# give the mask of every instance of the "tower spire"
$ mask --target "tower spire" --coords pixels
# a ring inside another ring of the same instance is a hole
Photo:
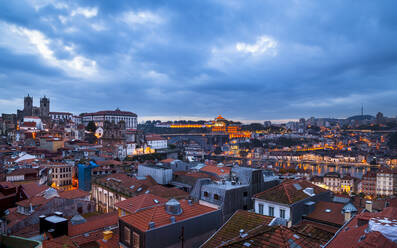
[[[363,105],[362,103],[361,110],[361,115],[362,117],[364,112],[363,111]]]

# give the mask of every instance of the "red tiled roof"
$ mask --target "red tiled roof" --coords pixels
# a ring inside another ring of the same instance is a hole
[[[145,139],[148,141],[163,140],[167,140],[159,135],[146,135]]]
[[[74,199],[83,198],[89,195],[89,193],[85,191],[78,189],[74,189],[76,190],[71,190],[59,192],[59,194],[61,198],[70,199]]]
[[[246,237],[238,240],[238,241],[229,242],[225,244],[217,247],[240,247],[244,248],[249,247],[280,247],[284,248],[295,247],[310,248],[321,247],[321,241],[283,226],[264,226],[248,233]]]
[[[7,174],[7,176],[10,176],[23,175],[36,173],[38,175],[39,170],[34,168],[21,168],[23,169],[18,169],[11,172],[12,173]],[[26,162],[26,160],[23,161]]]
[[[208,165],[201,168],[200,171],[205,172],[207,172],[218,175],[218,176],[222,176],[229,175],[232,168],[224,166],[218,166]]]
[[[30,122],[26,121],[22,123],[21,127],[36,127],[36,123],[34,122]]]
[[[204,243],[202,247],[204,248],[208,247],[209,248],[216,247],[227,241],[236,241],[241,238],[240,235],[240,230],[244,230],[244,232],[248,232],[261,226],[266,226],[272,221],[274,217],[267,216],[255,213],[242,210],[237,210],[221,228],[209,239]]]
[[[170,216],[174,216],[167,213],[165,209],[165,205],[164,204],[160,205],[157,205],[120,218],[121,220],[142,231],[145,232],[149,230],[149,222],[155,222],[155,228],[157,228],[171,223]],[[185,200],[181,200],[180,203],[183,212],[179,215],[175,215],[175,221],[177,222],[189,219],[205,214],[217,211],[217,209],[195,203],[190,204]]]
[[[96,163],[99,165],[121,165],[122,163],[122,162],[115,160],[107,160],[103,161],[97,161]]]
[[[147,193],[149,194],[141,194],[141,195],[126,199],[126,200],[116,203],[115,206],[130,213],[134,213],[139,210],[145,208],[167,202],[167,199],[153,195],[154,194]],[[157,202],[154,201],[156,200]]]
[[[47,199],[41,196],[36,196],[17,202],[16,205],[24,207],[30,207],[31,204],[34,207],[40,206],[45,204],[51,200],[52,199]]]
[[[327,247],[331,248],[348,247],[359,247],[363,248],[376,247],[397,247],[397,243],[395,243],[385,237],[379,232],[375,231],[371,232],[366,231],[369,223],[359,225],[359,219],[364,219],[368,220],[372,218],[379,217],[386,217],[390,219],[397,219],[397,208],[385,208],[382,212],[376,213],[371,213],[365,212],[355,216],[339,233],[338,232],[330,242]]]
[[[344,223],[344,215],[342,211],[344,204],[331,202],[325,202],[321,201],[316,203],[314,211],[307,216],[308,217],[312,219],[323,221],[340,225],[341,227]],[[331,211],[326,211],[326,210],[330,210]]]
[[[22,184],[22,189],[28,198],[32,197],[48,189],[49,187],[46,185],[41,185],[35,182],[30,183]]]
[[[279,185],[271,188],[255,195],[254,197],[260,199],[281,203],[286,204],[292,204],[299,201],[311,197],[303,191],[306,188],[313,188],[315,195],[328,191],[324,189],[304,180],[289,180],[285,181]],[[296,189],[295,185],[299,187],[300,185],[300,189]]]
[[[104,228],[114,226],[118,224],[118,216],[117,212],[112,212],[114,213],[105,214],[88,218],[87,218],[85,223],[74,225],[73,226],[70,222],[69,225],[69,236],[73,237],[82,234],[89,232],[100,230],[100,229],[103,230]]]
[[[76,248],[80,247],[78,246],[67,236],[62,236],[60,237],[55,238],[48,240],[44,240],[42,244],[43,246],[41,247],[46,248],[66,248],[64,247],[71,248]]]
[[[155,185],[148,188],[149,192],[150,193],[157,196],[169,199],[172,198],[181,199],[186,198],[190,195],[188,193],[182,190],[175,187],[173,187],[171,188],[160,185]]]

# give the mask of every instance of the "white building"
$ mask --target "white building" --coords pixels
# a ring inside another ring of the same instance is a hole
[[[379,195],[384,196],[388,196],[393,195],[394,191],[395,191],[395,187],[397,184],[397,174],[392,171],[391,169],[384,167],[383,167],[377,172],[376,177],[376,194]]]
[[[72,113],[66,112],[50,112],[49,115],[51,119],[51,120],[60,121],[67,121],[72,120],[72,115],[73,117]]]
[[[124,111],[120,111],[120,109],[117,109],[113,111],[101,111],[93,113],[87,113],[83,114],[82,118],[82,122],[85,126],[86,125],[91,121],[96,122],[94,123],[98,126],[103,126],[103,123],[106,121],[117,124],[121,121],[124,121],[127,129],[137,129],[137,116],[135,113]]]
[[[288,180],[279,185],[265,191],[257,194],[253,197],[254,203],[254,212],[260,214],[280,218],[292,223],[293,225],[298,223],[301,221],[302,215],[307,214],[314,208],[314,204],[318,201],[329,201],[331,198],[331,192],[304,180]]]
[[[44,129],[43,128],[42,120],[38,117],[34,116],[26,116],[25,118],[24,116],[23,122],[26,123],[33,123],[33,121],[36,125],[35,128],[40,130]],[[21,126],[21,129],[23,129],[23,123]]]
[[[146,140],[149,146],[153,149],[163,149],[167,148],[167,139],[164,138],[158,135],[147,135],[146,138]]]

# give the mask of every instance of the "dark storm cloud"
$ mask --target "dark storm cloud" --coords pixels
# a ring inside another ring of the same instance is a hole
[[[13,102],[20,104],[23,95],[31,91],[37,98],[43,93],[51,97],[53,110],[80,112],[119,108],[136,112],[141,116],[202,116],[207,117],[223,113],[226,117],[252,120],[297,118],[304,116],[344,117],[357,113],[362,103],[372,115],[379,111],[395,116],[397,107],[394,98],[397,91],[397,50],[395,46],[397,17],[394,12],[397,4],[393,1],[236,1],[228,0],[206,1],[120,1],[116,3],[109,1],[65,1],[32,0],[2,3],[0,7],[0,30],[4,35],[0,39],[0,74],[1,86],[0,101],[5,103],[0,110],[10,112],[21,106],[12,106]]]

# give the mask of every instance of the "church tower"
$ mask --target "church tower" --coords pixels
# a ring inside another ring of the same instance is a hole
[[[50,108],[50,102],[49,97],[48,99],[45,95],[44,97],[40,99],[40,117],[47,117],[49,116]]]
[[[27,97],[24,97],[24,105],[23,114],[24,118],[26,116],[32,116],[33,110],[33,97],[31,97],[30,98],[29,93]]]

